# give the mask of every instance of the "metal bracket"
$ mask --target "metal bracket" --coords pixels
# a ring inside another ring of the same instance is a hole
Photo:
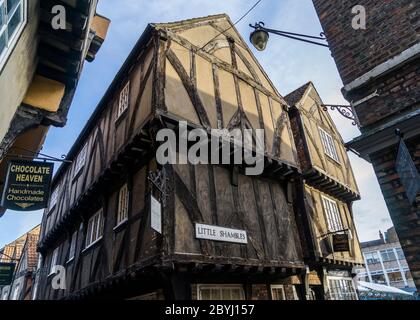
[[[357,121],[355,113],[352,106],[350,105],[335,105],[323,104],[321,105],[324,111],[327,111],[329,107],[331,110],[335,110],[335,109],[344,117],[350,120],[352,120],[352,125],[355,126],[357,125]]]
[[[169,194],[166,192],[169,180],[166,176],[164,168],[161,169],[163,170],[159,170],[155,172],[151,171],[149,172],[148,176],[148,180],[153,184],[156,189],[158,189],[162,196],[161,200],[164,207],[166,203],[166,196]]]

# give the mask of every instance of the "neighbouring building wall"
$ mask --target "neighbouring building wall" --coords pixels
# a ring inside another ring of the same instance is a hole
[[[398,149],[395,129],[401,130],[415,166],[420,170],[420,79],[420,51],[419,20],[420,2],[415,0],[376,1],[370,0],[356,0],[334,1],[312,0],[329,43],[332,54],[344,84],[343,92],[347,100],[353,104],[362,135],[347,143],[348,147],[356,151],[365,159],[372,163],[386,203],[417,287],[420,287],[420,258],[419,249],[420,245],[418,217],[419,213],[419,196],[413,205],[409,203],[406,192],[396,168],[396,160]],[[364,7],[366,14],[366,29],[357,29],[352,26],[352,20],[357,15],[351,11],[356,5]]]
[[[357,276],[358,280],[393,286],[408,291],[415,291],[415,284],[400,244],[396,235],[394,226],[386,231],[385,241],[381,239],[362,243],[362,251],[365,263],[365,268],[358,269]]]
[[[38,38],[37,34],[39,21],[39,0],[31,0],[27,2],[27,23],[14,48],[0,73],[0,95],[1,99],[0,106],[0,141],[3,139],[7,132],[12,119],[18,107],[24,98],[27,90],[32,80],[35,70],[37,64],[35,62],[38,43]]]
[[[373,73],[368,76],[365,74],[376,68],[378,72],[385,71],[390,65],[390,59],[402,59],[415,52],[420,53],[419,40],[418,15],[420,4],[417,0],[395,0],[386,2],[371,0],[355,0],[335,1],[313,0],[316,9],[329,42],[332,54],[344,84],[346,93],[354,85],[353,81],[363,76],[372,77]],[[359,119],[362,127],[371,125],[379,120],[417,105],[420,98],[420,82],[416,80],[419,70],[419,64],[417,60],[389,75],[377,82],[373,81],[368,87],[354,92],[351,97],[352,101],[357,101],[367,96],[367,94],[378,90],[379,96],[355,107]],[[353,29],[352,20],[355,15],[351,9],[357,5],[364,6],[366,13],[366,29]],[[388,61],[388,66],[382,64]]]

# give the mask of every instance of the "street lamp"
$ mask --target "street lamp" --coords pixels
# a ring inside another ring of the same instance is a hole
[[[267,44],[269,39],[269,35],[267,31],[262,28],[261,24],[263,25],[262,21],[261,23],[255,25],[255,30],[251,33],[250,37],[250,41],[254,46],[257,50],[261,51],[265,50]]]
[[[269,33],[278,35],[292,39],[316,45],[326,47],[330,47],[326,44],[311,40],[321,40],[326,41],[325,35],[322,33],[318,36],[312,36],[304,34],[295,33],[265,28],[265,24],[263,22],[259,22],[254,25],[250,24],[249,26],[254,29],[250,36],[250,41],[257,50],[262,51],[266,48],[269,38]],[[328,110],[328,106],[332,110],[336,110],[344,117],[352,121],[352,125],[357,126],[357,121],[354,110],[352,105],[331,105],[323,104],[321,107],[326,111]]]
[[[323,40],[326,41],[326,39],[323,33],[320,34],[320,36],[312,36],[304,34],[295,33],[265,28],[265,24],[263,22],[259,22],[254,25],[250,24],[249,26],[254,29],[250,36],[250,41],[254,46],[257,50],[262,51],[265,49],[269,39],[269,33],[278,35],[292,39],[316,45],[326,47],[330,47],[326,44],[314,41],[308,40],[309,39]]]

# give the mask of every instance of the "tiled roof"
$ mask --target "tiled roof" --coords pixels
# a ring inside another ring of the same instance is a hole
[[[37,246],[37,245],[39,238],[39,233],[37,234],[28,234],[27,240],[26,241],[24,250],[26,251],[27,257],[27,266],[28,270],[32,270],[36,268],[38,259]]]
[[[307,89],[307,88],[313,83],[309,82],[307,83],[295,90],[290,93],[284,97],[288,104],[292,107],[302,98],[305,93]]]
[[[38,239],[40,232],[40,224],[26,233],[7,245],[0,249],[0,258],[0,262],[11,262],[11,259],[8,257],[11,257],[16,260],[20,259],[23,250],[29,236],[31,242],[35,241],[35,254],[36,252],[36,247]],[[1,253],[3,253],[8,256],[3,256]]]

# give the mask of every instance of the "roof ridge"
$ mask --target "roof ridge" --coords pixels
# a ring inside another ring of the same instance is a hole
[[[187,24],[191,23],[200,22],[212,19],[216,19],[225,18],[230,22],[231,22],[231,20],[228,14],[224,13],[220,13],[220,14],[209,15],[200,17],[186,19],[168,22],[160,23],[149,23],[154,27],[165,26],[169,26],[173,25],[174,26],[182,24]]]
[[[295,105],[303,96],[310,85],[314,86],[312,81],[309,81],[307,82],[296,89],[292,91],[288,94],[284,96],[284,98],[291,107]]]

